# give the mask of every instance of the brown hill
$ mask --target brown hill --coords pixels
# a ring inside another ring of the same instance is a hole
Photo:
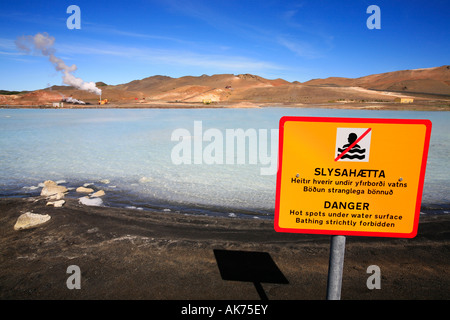
[[[224,74],[208,76],[204,75],[198,77],[188,76],[177,78],[173,78],[165,76],[155,76],[115,86],[115,89],[131,92],[140,97],[145,97],[146,102],[164,101],[179,102],[201,102],[205,99],[220,102],[240,102],[245,101],[259,103],[325,103],[331,101],[360,101],[365,100],[392,101],[398,96],[405,94],[425,93],[429,94],[450,95],[450,67],[444,66],[435,68],[397,71],[363,77],[358,79],[340,78],[332,78],[311,80],[302,84],[296,81],[292,83],[282,79],[269,80],[256,75],[246,74],[235,75],[231,74]]]
[[[45,105],[50,104],[53,102],[57,102],[61,101],[61,96],[58,92],[52,91],[38,90],[33,92],[25,93],[21,93],[13,95],[0,95],[0,104],[7,105]]]
[[[186,76],[178,78],[173,78],[165,76],[154,76],[139,80],[132,81],[132,82],[115,86],[115,88],[129,91],[140,92],[150,95],[164,93],[177,88],[188,86],[200,86],[207,87],[210,89],[222,89],[228,87],[237,89],[247,88],[257,86],[274,86],[282,84],[289,84],[289,82],[281,79],[269,80],[255,75],[247,74],[241,74],[236,76],[232,74],[219,74],[210,76],[204,75],[198,77],[190,76]]]
[[[201,102],[204,100],[208,100],[220,102],[225,101],[235,101],[234,96],[242,96],[240,93],[250,89],[275,87],[289,85],[291,84],[287,81],[282,79],[269,80],[255,75],[247,74],[234,75],[232,74],[220,74],[211,76],[203,75],[198,77],[190,76],[186,76],[178,78],[173,78],[159,75],[114,86],[114,90],[121,90],[134,93],[139,99],[143,98],[147,101],[194,102]],[[247,100],[244,95],[243,100]]]
[[[256,75],[246,74],[235,75],[231,74],[222,74],[220,75],[194,77],[190,76],[175,78],[156,76],[134,81],[129,83],[115,86],[116,89],[124,90],[145,98],[145,103],[154,103],[159,101],[200,103],[205,100],[234,103],[243,102],[266,103],[325,103],[331,101],[343,101],[378,100],[393,101],[395,96],[381,92],[373,91],[360,88],[343,88],[318,85],[307,85],[296,82],[292,83],[282,79],[269,80]]]
[[[246,74],[235,75],[231,74],[203,75],[198,77],[188,76],[177,78],[158,75],[117,85],[108,85],[102,82],[97,82],[97,86],[102,90],[102,99],[106,98],[114,104],[122,104],[137,103],[144,104],[179,103],[199,103],[206,101],[237,104],[241,102],[262,103],[325,103],[337,101],[341,102],[380,101],[392,102],[397,97],[411,96],[421,99],[419,93],[432,94],[434,98],[438,97],[448,99],[450,95],[450,66],[444,66],[433,68],[397,71],[372,75],[354,79],[337,77],[310,80],[304,83],[292,82],[281,79],[269,80],[256,75]],[[71,97],[96,105],[100,97],[90,92],[78,90],[68,86],[54,86],[43,90],[39,90],[27,93],[0,95],[0,104],[19,105],[43,105],[59,101],[64,97]]]
[[[444,95],[450,95],[450,66],[441,66],[441,67],[407,70],[397,71],[371,75],[354,79],[348,78],[344,78],[332,77],[324,79],[314,79],[303,83],[306,85],[334,86],[361,87],[367,89],[399,92],[412,93],[422,93]]]

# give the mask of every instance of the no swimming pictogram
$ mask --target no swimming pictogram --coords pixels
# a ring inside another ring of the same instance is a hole
[[[372,128],[337,128],[336,141],[336,147],[337,153],[335,161],[346,161],[369,162],[370,148]]]

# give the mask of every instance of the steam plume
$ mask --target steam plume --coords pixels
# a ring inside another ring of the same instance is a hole
[[[89,91],[98,95],[101,95],[101,90],[97,88],[94,82],[86,82],[81,79],[76,77],[72,74],[78,67],[74,64],[71,66],[67,66],[63,60],[54,55],[55,51],[53,47],[55,40],[55,38],[45,33],[38,33],[34,36],[28,35],[19,37],[16,41],[16,46],[21,50],[30,53],[33,49],[48,57],[50,62],[52,63],[57,71],[61,71],[63,75],[63,83],[77,88],[81,90]]]

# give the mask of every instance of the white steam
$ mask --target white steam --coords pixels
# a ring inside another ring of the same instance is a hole
[[[77,88],[81,90],[89,91],[98,95],[101,95],[101,90],[97,88],[94,82],[86,82],[81,79],[76,77],[72,74],[78,67],[74,64],[71,67],[67,66],[63,60],[54,55],[55,51],[53,47],[56,38],[50,36],[45,32],[43,33],[38,33],[34,36],[28,35],[19,37],[16,41],[16,46],[21,50],[30,53],[33,49],[40,52],[42,55],[47,56],[57,71],[61,71],[63,74],[63,83]]]
[[[69,103],[85,105],[86,103],[83,101],[70,97],[65,97],[61,100],[64,102],[68,102]]]

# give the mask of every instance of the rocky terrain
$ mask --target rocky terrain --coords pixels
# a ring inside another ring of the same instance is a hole
[[[202,216],[86,205],[76,199],[68,198],[62,207],[48,206],[46,196],[23,198],[0,198],[0,233],[0,300],[85,299],[211,300],[321,300],[325,299],[330,245],[330,236],[275,232],[272,219],[245,219]],[[449,215],[421,215],[418,234],[414,239],[347,237],[342,288],[342,300],[449,300]],[[370,275],[367,271],[372,264],[381,269],[381,289],[372,290],[366,285]],[[45,222],[31,228],[16,228],[23,213],[43,219]],[[69,266],[78,266],[80,270],[80,290],[72,290],[68,283],[71,278]],[[232,276],[221,274],[224,268],[231,269]]]
[[[396,98],[413,98],[415,103],[437,105],[448,109],[450,105],[450,65],[433,68],[406,70],[377,74],[354,79],[334,77],[323,79],[315,79],[302,83],[297,81],[291,82],[281,79],[269,80],[256,75],[246,74],[235,75],[231,74],[203,75],[198,77],[188,76],[177,78],[158,75],[117,85],[108,85],[102,82],[96,84],[102,91],[102,99],[108,99],[107,107],[138,105],[142,107],[182,107],[188,105],[213,105],[251,107],[252,106],[282,104],[305,105],[331,103],[339,105],[361,103],[394,103]],[[90,92],[78,90],[68,86],[54,86],[45,89],[28,92],[1,92],[7,94],[0,94],[0,106],[45,106],[69,97],[86,102],[88,106],[98,107],[99,96]],[[72,103],[66,103],[66,107],[71,107]]]

